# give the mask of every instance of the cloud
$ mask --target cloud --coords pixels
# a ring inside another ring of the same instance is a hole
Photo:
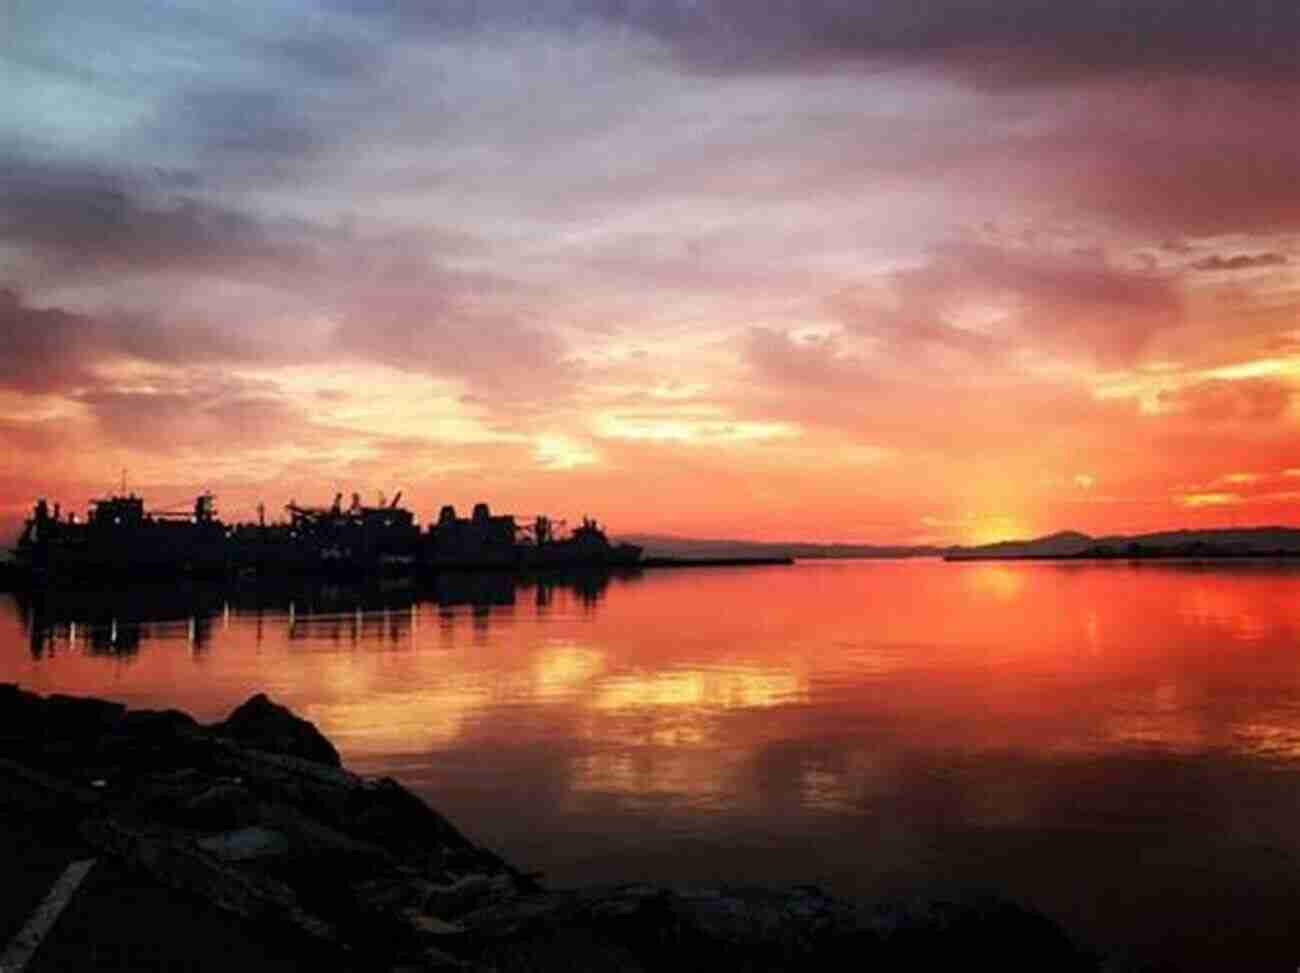
[[[1286,255],[1278,253],[1260,253],[1258,254],[1242,254],[1230,256],[1215,254],[1197,261],[1192,265],[1196,269],[1206,271],[1231,271],[1282,266],[1289,262]]]
[[[867,363],[845,350],[836,335],[800,336],[770,328],[753,327],[743,336],[741,350],[747,363],[765,381],[785,386],[834,388],[846,390],[852,388],[864,393],[870,389],[871,382]]]
[[[1193,508],[1237,505],[1243,502],[1242,496],[1236,493],[1226,492],[1205,492],[1178,495],[1177,500],[1183,507]]]
[[[316,438],[309,417],[279,396],[273,386],[204,372],[187,370],[140,376],[130,385],[116,386],[106,383],[77,395],[75,400],[84,405],[99,429],[104,445],[128,447],[146,452],[199,448],[216,448],[225,453]]]
[[[10,155],[0,160],[0,242],[25,248],[50,264],[60,273],[189,271],[257,276],[299,269],[309,259],[311,239],[321,232],[300,222],[267,223],[236,209],[163,190],[165,178],[132,179],[128,175],[59,161],[52,164]]]
[[[1108,74],[1207,73],[1250,80],[1293,81],[1300,76],[1293,45],[1300,32],[1300,11],[1287,0],[1246,0],[1230,5],[1214,0],[1128,0],[1063,4],[1050,0],[936,0],[921,4],[908,0],[879,0],[868,5],[848,0],[813,0],[783,4],[755,4],[745,0],[674,0],[645,4],[600,1],[548,5],[570,16],[587,8],[616,22],[651,32],[676,48],[686,62],[710,72],[775,71],[891,59],[946,65],[993,81],[1037,83]],[[513,8],[514,4],[496,3],[489,8]]]
[[[180,139],[185,146],[206,154],[237,161],[243,158],[301,160],[308,159],[323,148],[324,139],[298,108],[294,100],[279,92],[256,87],[238,88],[196,89],[177,93],[175,103],[162,111],[168,127],[159,129],[156,136],[161,139]]]
[[[0,149],[0,258],[11,290],[0,297],[0,435],[15,458],[38,453],[63,466],[87,443],[99,468],[120,468],[105,450],[147,457],[159,481],[189,477],[186,459],[211,449],[231,476],[420,478],[467,493],[499,491],[531,510],[533,493],[568,503],[577,477],[627,512],[659,509],[655,496],[681,490],[680,517],[722,516],[785,527],[812,496],[825,524],[916,523],[917,510],[1005,511],[1033,506],[1044,470],[1060,471],[1055,495],[1103,500],[1070,472],[1172,510],[1173,483],[1211,483],[1225,469],[1257,469],[1260,450],[1295,467],[1287,442],[1295,297],[1283,267],[1300,223],[1295,6],[1271,2],[983,0],[751,3],[738,0],[489,0],[452,4],[337,0],[263,5],[254,19],[220,5],[120,10],[76,1],[23,8]],[[846,494],[850,459],[876,455],[869,500]],[[1213,373],[1267,357],[1268,374]],[[700,500],[690,481],[715,483],[719,500]],[[1145,394],[1097,398],[1126,382]],[[1212,472],[1169,476],[1212,457]]]
[[[1154,336],[1183,323],[1183,307],[1175,281],[1159,273],[1118,267],[1100,251],[1084,249],[1058,252],[1035,246],[1002,246],[971,241],[937,247],[923,266],[893,273],[866,290],[837,295],[831,305],[843,321],[857,332],[878,337],[902,356],[936,347],[984,362],[1023,346],[1089,357],[1102,364],[1128,363],[1138,356]]]
[[[93,319],[56,308],[40,308],[27,305],[15,290],[0,288],[0,386],[27,392],[41,392],[65,387],[84,380],[97,352],[104,347],[103,327]]]
[[[1235,84],[1208,71],[1199,77],[1117,81],[1082,89],[1072,108],[1063,112],[1063,124],[1030,139],[1023,149],[1045,175],[1054,171],[1081,213],[1108,218],[1132,232],[1168,237],[1210,236],[1237,233],[1286,231],[1300,222],[1300,192],[1292,175],[1300,163],[1300,134],[1289,122],[1296,91]]]
[[[30,457],[37,455],[48,455],[67,445],[67,423],[65,418],[37,418],[33,419],[0,419],[0,447],[12,457]]]
[[[713,447],[798,437],[799,429],[789,423],[738,419],[717,414],[716,410],[661,410],[638,413],[606,413],[596,418],[595,433],[600,438],[707,446]]]
[[[336,350],[406,371],[465,381],[481,404],[493,407],[509,405],[521,410],[529,401],[544,400],[555,406],[575,390],[580,368],[569,357],[568,346],[555,332],[529,323],[521,312],[518,293],[508,298],[509,280],[432,271],[426,277],[364,290],[349,297],[335,339]]]
[[[1295,388],[1284,382],[1267,378],[1248,378],[1237,380],[1214,379],[1160,392],[1157,397],[1162,407],[1204,422],[1269,422],[1279,420],[1286,415],[1295,398]]]
[[[322,349],[304,347],[278,329],[231,328],[219,320],[168,320],[150,313],[111,311],[89,314],[52,306],[43,307],[33,304],[16,290],[0,287],[0,387],[28,393],[69,393],[102,385],[104,368],[132,361],[158,365],[188,366],[306,360],[316,357]]]

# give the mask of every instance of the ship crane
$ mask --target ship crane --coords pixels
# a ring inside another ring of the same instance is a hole
[[[545,515],[540,514],[533,517],[533,522],[518,529],[537,546],[555,541],[558,528],[567,527],[567,519],[555,520]]]
[[[148,510],[146,516],[162,520],[183,519],[192,519],[197,522],[203,522],[213,519],[215,515],[214,503],[215,497],[210,493],[205,492],[197,497],[192,505],[182,506],[178,505]]]
[[[187,517],[191,515],[193,511],[189,506],[183,507],[173,507],[158,509],[153,509],[148,511],[150,516],[167,518],[170,517]]]

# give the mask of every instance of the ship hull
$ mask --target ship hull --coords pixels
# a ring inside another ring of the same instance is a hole
[[[127,580],[239,577],[318,577],[356,580],[458,571],[602,570],[637,567],[643,551],[632,544],[611,544],[594,521],[587,520],[571,535],[559,540],[538,530],[530,539],[510,515],[495,516],[481,503],[472,518],[458,519],[449,507],[438,523],[421,532],[410,512],[396,507],[354,507],[303,508],[290,505],[290,522],[226,525],[214,517],[210,496],[199,497],[192,520],[147,513],[140,498],[133,495],[95,501],[88,521],[62,517],[40,500],[15,552],[16,560],[0,574],[0,584],[34,586],[66,582],[97,584]]]

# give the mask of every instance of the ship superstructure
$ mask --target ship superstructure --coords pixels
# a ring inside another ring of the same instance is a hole
[[[211,493],[198,496],[191,511],[148,511],[142,498],[132,494],[115,495],[91,501],[84,521],[75,514],[64,515],[58,503],[51,508],[43,498],[37,502],[14,551],[17,561],[34,576],[83,577],[118,577],[178,573],[194,575],[217,574],[225,570],[228,550],[228,528],[217,518]]]
[[[340,492],[329,506],[301,506],[292,501],[285,507],[287,518],[269,524],[261,506],[257,522],[226,525],[217,517],[212,494],[204,493],[187,509],[149,511],[140,496],[124,493],[92,501],[84,521],[41,499],[37,502],[14,551],[20,569],[33,579],[84,579],[253,573],[358,576],[457,569],[524,569],[569,566],[586,567],[635,565],[642,550],[632,545],[611,543],[597,522],[587,517],[567,536],[561,532],[564,522],[539,515],[522,527],[512,514],[494,514],[486,503],[477,503],[468,518],[458,517],[453,506],[443,506],[437,519],[422,532],[412,512],[400,506],[401,494],[367,507],[356,493],[347,507]]]
[[[513,515],[493,515],[487,503],[481,502],[475,505],[470,518],[459,518],[453,505],[442,506],[437,522],[431,524],[425,536],[422,551],[424,563],[430,567],[515,567],[519,561],[519,528]]]

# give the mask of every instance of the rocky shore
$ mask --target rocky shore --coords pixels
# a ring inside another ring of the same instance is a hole
[[[874,903],[846,902],[811,887],[670,887],[639,884],[571,890],[551,889],[469,839],[441,815],[392,779],[366,779],[344,770],[336,750],[313,725],[259,694],[217,724],[204,726],[179,711],[141,711],[101,699],[38,695],[0,684],[0,813],[15,821],[35,821],[61,839],[72,835],[99,856],[178,897],[238,918],[240,932],[301,960],[301,967],[367,970],[634,970],[934,969],[993,963],[998,970],[1112,970],[1044,916],[992,895],[957,895]],[[153,917],[127,913],[127,921],[148,925]],[[0,926],[0,948],[11,933]]]

